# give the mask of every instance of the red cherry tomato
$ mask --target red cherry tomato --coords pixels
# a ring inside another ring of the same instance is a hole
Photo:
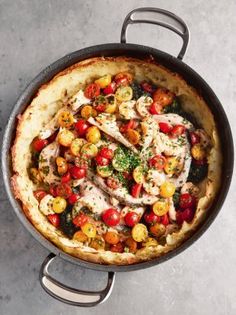
[[[90,98],[88,99],[92,99],[100,95],[100,88],[99,84],[95,83],[92,83],[88,85],[85,89],[84,93],[85,97]]]
[[[135,120],[131,119],[130,121],[129,119],[129,122],[121,126],[120,129],[121,132],[127,132],[128,129],[135,129],[137,126],[137,122]]]
[[[49,214],[47,217],[50,223],[56,227],[59,227],[60,223],[60,218],[58,214]]]
[[[105,223],[106,225],[111,226],[115,226],[119,224],[120,220],[120,214],[117,210],[113,208],[110,208],[106,210],[102,213],[102,219]]]
[[[129,180],[133,179],[133,177],[132,173],[126,172],[124,172],[122,173],[124,178]]]
[[[113,177],[109,177],[108,179],[107,177],[106,183],[109,188],[113,189],[117,189],[120,185],[120,183],[118,179]]]
[[[165,225],[165,226],[169,224],[169,218],[168,214],[166,214],[160,217],[161,223],[161,224]]]
[[[68,202],[73,205],[74,204],[79,200],[80,196],[81,195],[77,194],[73,193],[70,197],[69,195]]]
[[[167,106],[168,105],[172,103],[174,99],[174,94],[168,90],[164,88],[158,88],[153,94],[153,98],[154,102],[156,102],[161,105],[161,107]]]
[[[110,160],[111,159],[112,159],[114,155],[113,150],[106,147],[104,147],[100,150],[99,155],[105,158]]]
[[[117,85],[117,86],[121,86],[121,85],[125,86],[130,84],[133,80],[133,76],[130,73],[126,72],[121,72],[116,75],[114,79]]]
[[[152,115],[156,115],[161,114],[162,110],[162,106],[158,103],[154,101],[151,105],[149,109],[149,111]]]
[[[107,87],[103,89],[103,92],[105,95],[114,94],[116,90],[116,84],[115,82],[111,82]]]
[[[90,125],[83,119],[79,119],[75,124],[75,128],[78,133],[79,136],[81,137],[85,136],[86,132]]]
[[[138,198],[141,192],[142,186],[142,184],[137,184],[137,183],[133,185],[131,189],[131,194],[134,198]]]
[[[62,197],[66,199],[70,197],[72,194],[72,190],[69,184],[65,183],[60,183],[62,184],[58,184],[55,188],[55,192],[56,196],[58,196]]]
[[[47,146],[48,142],[48,140],[47,139],[43,139],[35,138],[32,143],[33,148],[35,151],[40,152],[43,148]]]
[[[43,190],[37,190],[33,192],[34,195],[37,200],[40,201],[48,194]]]
[[[110,248],[110,251],[118,253],[122,253],[124,250],[124,245],[122,243],[118,243],[116,245],[112,245]]]
[[[177,137],[181,135],[185,132],[186,129],[185,126],[181,125],[175,125],[172,130],[171,133],[172,136]]]
[[[87,223],[88,219],[88,216],[83,213],[80,213],[80,214],[76,216],[73,220],[73,224],[78,227],[80,227],[86,223]]]
[[[170,133],[171,132],[173,128],[169,123],[161,122],[159,124],[160,131],[166,134]]]
[[[188,193],[183,193],[185,194],[181,194],[179,200],[179,205],[182,209],[191,208],[192,208],[196,205],[196,201],[195,197]]]
[[[149,160],[149,163],[150,167],[153,167],[159,170],[161,170],[165,167],[166,163],[166,158],[164,156],[160,155],[157,155],[155,156]]]
[[[156,215],[153,211],[148,211],[150,212],[146,212],[144,215],[144,219],[147,224],[152,224],[159,223],[160,221],[160,217]]]
[[[56,186],[54,185],[50,185],[49,190],[50,194],[54,197],[57,197],[56,188]]]
[[[190,208],[186,208],[184,211],[180,211],[180,210],[176,212],[176,218],[177,224],[181,225],[184,221],[188,222],[189,223],[193,220],[194,214],[194,210]]]
[[[154,91],[155,90],[152,85],[147,82],[143,81],[145,82],[143,82],[140,84],[143,90],[147,92],[152,94]]]
[[[86,169],[81,167],[73,166],[69,169],[69,173],[70,172],[72,178],[75,179],[80,179],[85,177],[86,175]]]
[[[107,104],[102,103],[97,105],[96,105],[95,109],[99,112],[104,112],[106,109]]]
[[[71,180],[71,176],[69,172],[65,173],[61,178],[61,183],[67,183]]]
[[[109,164],[110,162],[107,158],[100,156],[102,155],[97,155],[95,158],[96,163],[100,166],[105,166]]]
[[[192,145],[198,144],[200,142],[200,138],[199,135],[194,132],[191,132],[189,133],[191,144]]]
[[[131,212],[133,211],[129,212],[125,215],[124,220],[126,225],[130,227],[132,227],[138,223],[139,221],[139,215],[135,212]]]
[[[199,160],[194,160],[193,158],[193,163],[197,165],[202,166],[206,164],[207,164],[207,159]]]

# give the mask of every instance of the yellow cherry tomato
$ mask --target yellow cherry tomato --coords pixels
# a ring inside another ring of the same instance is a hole
[[[193,145],[193,147],[191,149],[191,153],[194,159],[197,160],[203,160],[206,156],[206,152],[203,147],[200,143]]]
[[[127,101],[131,100],[133,96],[133,91],[131,87],[129,86],[120,86],[117,90],[115,94],[116,99],[120,102]]]
[[[63,166],[68,163],[67,162],[65,159],[65,158],[59,156],[59,157],[56,158],[56,162],[57,166]]]
[[[90,241],[89,246],[97,250],[101,250],[105,249],[105,243],[104,239],[100,236],[99,235],[97,236],[91,240],[91,243]]]
[[[141,136],[140,136],[139,132],[133,129],[128,129],[126,133],[126,135],[128,139],[128,141],[134,145],[138,144],[140,140]]]
[[[92,158],[96,156],[98,153],[98,148],[92,143],[87,143],[83,145],[80,151],[81,154],[88,157]]]
[[[68,169],[68,165],[66,160],[62,157],[57,157],[56,159],[56,163],[58,168],[57,169],[59,174],[62,175],[66,173]]]
[[[119,244],[120,239],[119,234],[117,232],[109,231],[104,235],[104,237],[105,241],[109,244],[116,245],[118,242]]]
[[[142,166],[137,166],[133,171],[133,177],[136,183],[141,184],[144,182],[144,174]]]
[[[98,175],[99,175],[104,178],[108,177],[112,175],[112,169],[108,166],[97,166],[96,170],[97,170]]]
[[[87,141],[92,143],[95,144],[101,139],[101,135],[100,130],[95,126],[91,126],[93,127],[89,127],[86,133],[86,137]]]
[[[78,156],[82,147],[86,142],[86,140],[82,138],[77,138],[73,140],[70,146],[70,150],[73,155]]]
[[[160,186],[160,195],[165,198],[168,198],[173,196],[175,192],[175,185],[173,183],[166,181]]]
[[[164,225],[159,223],[155,223],[154,225],[150,226],[150,231],[154,236],[158,237],[162,236],[165,233],[166,229]]]
[[[78,231],[73,235],[73,239],[75,240],[83,243],[87,241],[88,239],[87,235],[85,235],[82,231]]]
[[[109,74],[106,75],[96,80],[95,79],[95,83],[97,83],[102,89],[109,85],[111,82],[111,75]]]
[[[178,173],[179,169],[179,162],[177,158],[175,157],[167,157],[166,159],[166,163],[164,167],[164,170],[166,174],[171,174],[169,175],[176,173]]]
[[[132,232],[131,232],[133,239],[137,242],[143,242],[148,236],[148,232],[147,228],[144,224],[140,223],[136,224],[132,229]]]
[[[168,212],[169,208],[169,203],[165,200],[159,200],[153,204],[152,208],[154,213],[159,216],[163,216],[164,215]]]
[[[88,105],[87,105],[83,107],[81,111],[81,114],[82,118],[86,119],[86,120],[90,117],[95,117],[97,116],[97,112],[92,106]]]
[[[157,246],[158,244],[157,240],[151,237],[148,237],[143,243],[142,241],[142,246],[145,247]]]
[[[58,122],[59,126],[64,128],[68,128],[72,126],[74,122],[74,118],[72,114],[68,111],[64,111],[60,113],[58,117]]]
[[[107,103],[106,107],[105,112],[106,113],[112,114],[116,112],[117,108],[117,102],[114,94],[111,94],[106,96]]]
[[[53,201],[53,211],[56,213],[61,213],[65,210],[67,205],[67,201],[63,198],[58,196],[59,197],[56,197]]]
[[[75,136],[72,132],[67,129],[64,129],[60,131],[58,135],[58,140],[59,144],[64,145],[62,146],[68,147],[70,146],[75,137]]]
[[[85,224],[81,226],[81,229],[82,231],[86,236],[90,238],[94,238],[96,235],[96,229],[95,225],[94,225],[91,223],[85,223]]]

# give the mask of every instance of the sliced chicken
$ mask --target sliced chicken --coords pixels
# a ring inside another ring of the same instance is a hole
[[[119,112],[122,117],[122,118],[127,119],[140,119],[140,117],[137,113],[135,106],[136,105],[136,101],[132,100],[124,102],[122,102],[119,106]]]
[[[133,152],[138,153],[138,150],[121,134],[118,126],[116,122],[116,117],[113,115],[105,113],[101,113],[103,114],[99,114],[96,118],[96,120],[92,117],[91,116],[88,120],[91,124],[96,126],[105,133],[132,150]]]
[[[145,117],[150,116],[150,114],[149,109],[152,103],[153,103],[153,99],[151,97],[147,96],[142,96],[137,100],[136,104],[136,108],[141,117]]]
[[[150,117],[145,118],[141,123],[141,127],[143,134],[142,138],[141,143],[140,143],[142,147],[141,155],[142,157],[145,151],[146,153],[146,149],[151,145],[152,141],[156,138],[158,129],[158,126],[155,120],[150,116]]]

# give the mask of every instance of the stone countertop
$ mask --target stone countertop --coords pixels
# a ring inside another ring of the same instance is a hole
[[[183,0],[176,1],[164,0],[89,1],[75,0],[41,0],[0,0],[0,92],[1,138],[10,112],[17,98],[34,76],[46,66],[67,53],[95,44],[119,41],[121,25],[126,14],[137,6],[157,6],[171,11],[182,17],[188,23],[191,33],[191,42],[184,61],[193,68],[209,83],[220,99],[229,118],[234,135],[236,135],[236,113],[235,109],[236,89],[236,2],[232,0],[223,1]],[[149,315],[153,314],[216,315],[236,314],[236,253],[235,249],[236,233],[235,207],[236,201],[236,183],[234,178],[229,194],[219,215],[207,232],[191,247],[176,257],[158,266],[134,272],[117,274],[115,286],[111,296],[107,302],[95,308],[85,309],[69,306],[55,300],[46,294],[39,285],[38,276],[41,263],[49,252],[39,244],[20,223],[13,211],[8,200],[1,180],[0,211],[0,315],[17,315],[26,314],[43,315],[101,314],[106,315],[126,314]],[[177,55],[181,42],[174,34],[151,25],[130,26],[128,40],[132,42],[153,46]],[[92,289],[103,286],[107,274],[83,269],[58,260],[53,269],[53,273],[70,285],[85,289]]]

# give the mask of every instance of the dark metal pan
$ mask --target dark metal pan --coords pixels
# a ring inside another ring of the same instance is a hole
[[[153,266],[165,261],[175,256],[187,248],[203,234],[213,221],[221,208],[227,194],[232,177],[234,156],[232,135],[228,120],[222,106],[217,97],[207,83],[192,69],[182,61],[189,42],[189,31],[184,21],[172,13],[161,9],[153,8],[140,8],[134,10],[128,14],[124,21],[121,33],[121,43],[99,45],[86,48],[69,54],[55,62],[42,71],[28,86],[19,98],[14,107],[7,124],[3,141],[2,154],[2,167],[5,186],[14,211],[27,229],[42,245],[48,249],[51,253],[45,260],[42,265],[40,272],[40,281],[44,289],[55,298],[69,304],[80,306],[94,306],[106,300],[110,294],[114,283],[115,276],[115,272],[121,272],[141,269]],[[88,58],[100,56],[121,56],[119,55],[132,56],[141,59],[147,59],[151,56],[161,64],[167,68],[183,77],[188,84],[196,89],[200,95],[204,98],[214,116],[217,126],[220,131],[220,138],[224,154],[223,159],[223,175],[221,179],[221,188],[214,202],[207,213],[207,217],[195,233],[179,247],[168,253],[153,260],[132,265],[121,266],[107,265],[101,265],[81,260],[65,253],[42,236],[26,218],[19,202],[15,200],[10,183],[10,178],[12,175],[10,156],[9,152],[15,135],[16,121],[16,116],[23,111],[30,102],[41,85],[47,82],[51,79],[59,72],[75,63]],[[98,292],[88,292],[70,288],[59,282],[50,276],[48,269],[50,262],[51,264],[56,257],[60,257],[68,261],[86,268],[108,272],[108,281],[105,289]],[[145,23],[157,25],[164,27],[178,34],[183,39],[183,44],[180,52],[177,58],[170,55],[165,52],[150,47],[139,45],[126,43],[126,31],[129,24],[135,24],[138,23]],[[134,16],[141,13],[145,16],[152,15],[155,19],[136,19]]]

